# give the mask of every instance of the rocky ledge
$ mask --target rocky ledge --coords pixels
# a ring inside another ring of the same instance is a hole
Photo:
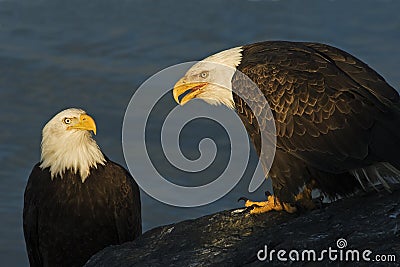
[[[400,266],[400,189],[392,193],[384,192],[375,192],[334,202],[314,211],[300,214],[290,214],[283,212],[274,212],[258,215],[252,215],[242,210],[230,210],[149,230],[136,240],[117,246],[108,247],[93,256],[85,266],[208,266],[264,266],[269,263],[276,265],[285,265],[290,264],[298,266],[344,265],[353,266],[358,254],[359,260],[356,265]],[[382,260],[390,261],[383,264]],[[324,261],[318,261],[322,256]]]

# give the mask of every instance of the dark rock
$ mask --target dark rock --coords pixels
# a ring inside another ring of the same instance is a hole
[[[360,262],[330,261],[327,252],[323,262],[278,261],[276,251],[273,255],[273,265],[283,265],[292,264],[301,266],[342,265],[355,266],[353,265],[399,266],[400,260],[400,190],[393,193],[377,192],[337,201],[322,208],[311,212],[300,214],[290,214],[283,212],[272,212],[260,215],[253,215],[237,210],[225,211],[195,219],[152,229],[133,242],[106,248],[92,257],[85,266],[192,266],[265,266],[269,261],[259,261],[256,253],[266,245],[269,251],[282,249],[287,251],[284,257],[289,258],[288,253],[292,250],[298,250],[300,259],[302,250],[315,250],[318,258],[321,251],[331,248],[341,251],[345,254],[347,250],[359,250]],[[362,254],[363,250],[371,250],[369,257],[372,261],[378,254],[387,255],[395,255],[397,261],[389,263],[362,261]],[[339,250],[336,241],[343,237],[347,242],[347,246]]]

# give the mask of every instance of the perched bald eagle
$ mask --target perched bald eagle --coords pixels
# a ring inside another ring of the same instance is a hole
[[[212,104],[223,104],[237,111],[260,157],[260,132],[268,118],[262,116],[264,107],[253,98],[255,91],[242,82],[244,75],[251,79],[262,93],[271,108],[276,129],[276,153],[269,172],[275,196],[268,196],[268,200],[264,202],[246,201],[246,206],[255,206],[251,213],[257,213],[273,210],[281,210],[294,211],[298,205],[312,208],[311,191],[317,189],[332,199],[349,195],[361,189],[368,189],[378,181],[390,191],[391,182],[396,182],[400,175],[400,157],[398,151],[400,147],[400,105],[398,92],[387,83],[383,77],[357,58],[337,48],[325,44],[300,42],[268,41],[238,47],[223,51],[207,58],[194,65],[176,84],[173,90],[173,95],[176,102],[182,105],[194,98],[202,99]],[[259,120],[255,120],[254,110],[260,115]],[[215,64],[226,66],[226,70],[216,67]],[[237,93],[246,98],[247,103]]]
[[[132,177],[124,168],[106,158],[92,137],[91,130],[96,135],[96,126],[94,120],[82,110],[72,108],[63,111],[54,116],[43,128],[41,152],[41,162],[35,165],[29,177],[24,196],[23,225],[26,246],[31,266],[82,266],[95,253],[107,246],[133,240],[141,234],[141,211],[139,189]]]

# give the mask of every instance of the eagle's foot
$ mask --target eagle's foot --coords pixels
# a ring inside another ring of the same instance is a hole
[[[294,213],[296,211],[296,207],[293,206],[287,203],[281,203],[278,199],[278,198],[272,195],[268,195],[267,197],[267,201],[262,201],[258,202],[249,200],[245,198],[241,198],[238,200],[244,200],[245,202],[245,207],[246,207],[250,210],[250,214],[258,214],[267,212],[272,211],[286,211],[290,213]]]

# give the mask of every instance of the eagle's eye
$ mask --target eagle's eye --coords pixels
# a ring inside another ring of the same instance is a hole
[[[71,119],[69,118],[64,118],[63,122],[66,124],[70,124],[71,123]]]
[[[209,74],[208,71],[204,71],[202,72],[201,72],[199,76],[204,79],[208,77]]]

